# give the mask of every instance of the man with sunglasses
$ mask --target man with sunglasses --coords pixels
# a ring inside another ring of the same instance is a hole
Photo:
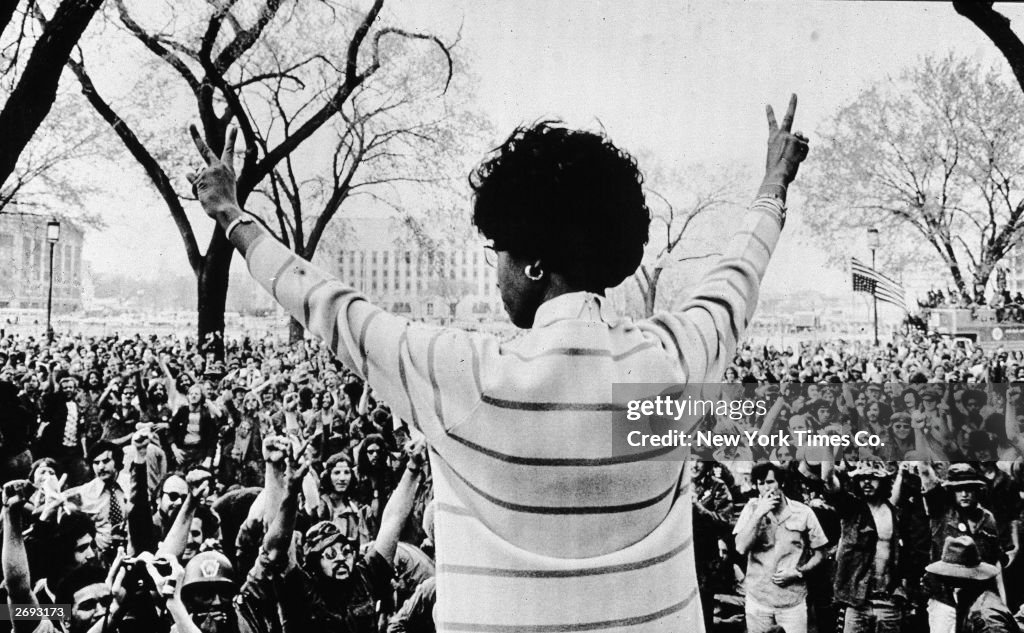
[[[384,509],[381,525],[373,544],[365,554],[360,555],[357,531],[344,532],[332,522],[322,521],[307,531],[300,568],[293,566],[289,553],[298,507],[298,496],[307,465],[300,466],[296,457],[288,455],[289,447],[279,438],[267,438],[265,453],[268,466],[267,488],[283,488],[280,505],[267,523],[268,527],[258,559],[239,595],[240,621],[260,623],[260,631],[273,629],[281,616],[290,628],[308,633],[376,630],[379,618],[391,599],[393,591],[394,561],[401,529],[412,509],[425,460],[422,449],[411,450],[406,470]]]

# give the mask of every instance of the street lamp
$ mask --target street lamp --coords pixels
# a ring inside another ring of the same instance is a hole
[[[52,301],[53,285],[53,270],[54,248],[60,237],[60,222],[57,220],[51,220],[47,224],[46,238],[49,244],[49,279],[47,309],[47,324],[46,331],[48,343],[52,343],[53,339],[53,330],[51,324]]]
[[[878,229],[873,227],[867,228],[867,244],[872,256],[872,269],[874,272],[876,265],[876,251],[880,246],[880,238]],[[879,345],[878,326],[877,294],[873,293],[873,313],[874,335],[874,343],[876,347]]]

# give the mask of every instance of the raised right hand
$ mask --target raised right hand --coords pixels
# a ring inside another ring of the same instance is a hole
[[[763,516],[774,510],[778,506],[780,499],[778,493],[771,493],[760,497],[759,498],[755,511],[758,516]]]
[[[228,130],[222,155],[219,157],[211,150],[202,137],[196,126],[192,125],[189,130],[194,143],[207,166],[188,178],[205,212],[212,218],[216,218],[218,213],[226,210],[238,208],[236,192],[236,178],[233,163],[233,159],[237,130],[234,126]]]

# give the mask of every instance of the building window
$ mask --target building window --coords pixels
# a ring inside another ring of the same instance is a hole
[[[377,252],[373,250],[371,257],[371,264],[376,265],[377,263]]]

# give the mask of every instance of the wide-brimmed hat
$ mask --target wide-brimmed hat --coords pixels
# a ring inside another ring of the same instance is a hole
[[[958,463],[950,466],[947,472],[947,479],[942,485],[949,489],[977,487],[983,487],[987,485],[985,481],[970,464]]]
[[[956,537],[947,537],[944,543],[941,560],[926,566],[926,571],[940,576],[972,580],[987,580],[998,574],[998,568],[994,565],[981,561],[980,553],[974,540],[968,535]]]

